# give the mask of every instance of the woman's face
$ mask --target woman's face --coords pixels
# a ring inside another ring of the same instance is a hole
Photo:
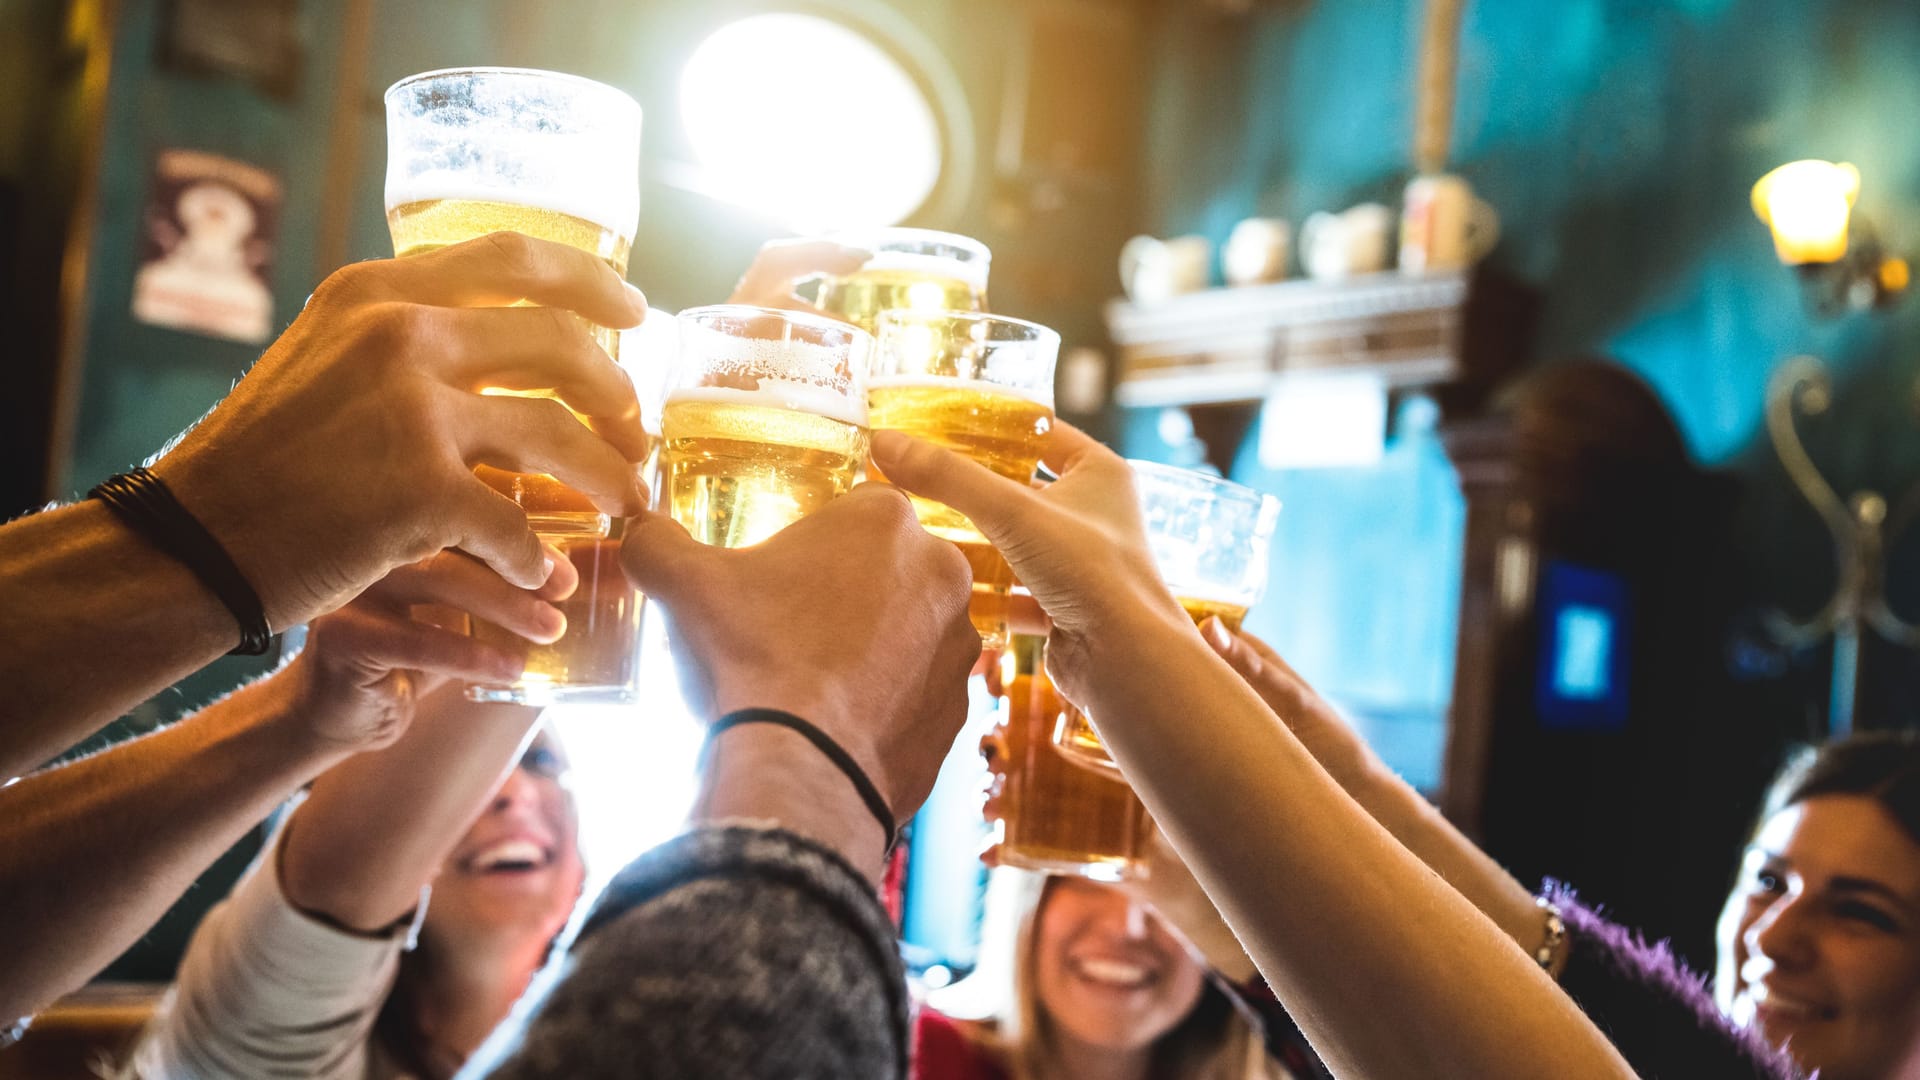
[[[1049,882],[1033,927],[1035,987],[1039,1002],[1057,1030],[1087,1045],[1130,1051],[1145,1048],[1178,1025],[1196,1007],[1204,988],[1204,969],[1156,916],[1119,889],[1064,876]]]
[[[585,872],[579,853],[575,807],[564,782],[567,765],[557,743],[542,731],[444,864],[433,882],[425,930],[437,941],[454,948],[507,936],[542,945],[563,927],[580,895]]]
[[[1876,800],[1861,796],[1833,795],[1810,798],[1770,817],[1745,854],[1741,872],[1719,921],[1716,993],[1723,1010],[1740,1026],[1756,1025],[1769,1042],[1785,1047],[1804,1068],[1821,1070],[1822,1080],[1887,1080],[1920,1076],[1920,849]]]

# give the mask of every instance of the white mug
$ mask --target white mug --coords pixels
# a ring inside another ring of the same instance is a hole
[[[1248,218],[1239,222],[1232,231],[1223,249],[1221,258],[1223,275],[1228,285],[1239,286],[1278,281],[1286,277],[1292,226],[1282,218]]]
[[[1490,204],[1474,196],[1470,185],[1461,177],[1448,174],[1433,174],[1416,177],[1406,188],[1401,228],[1399,266],[1406,272],[1467,268],[1486,255],[1499,238],[1499,217]]]
[[[1165,240],[1143,235],[1130,239],[1121,249],[1119,263],[1121,283],[1129,299],[1139,305],[1153,305],[1176,295],[1205,289],[1209,283],[1212,254],[1211,243],[1203,236],[1191,235]]]
[[[1392,211],[1380,203],[1362,203],[1339,214],[1320,212],[1309,217],[1302,229],[1300,240],[1303,264],[1310,276],[1319,279],[1335,279],[1355,274],[1373,273],[1386,269],[1389,254]]]

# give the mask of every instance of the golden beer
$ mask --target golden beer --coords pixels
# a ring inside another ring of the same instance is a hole
[[[526,654],[526,668],[514,688],[472,687],[468,693],[479,699],[542,702],[565,697],[567,686],[613,687],[631,685],[637,669],[640,598],[619,568],[617,527],[588,497],[546,474],[512,472],[481,464],[475,475],[525,509],[531,528],[568,557],[580,574],[580,585],[569,598],[556,604],[568,621],[565,634],[552,644],[536,644],[490,622],[469,620],[474,638],[504,650]],[[397,204],[387,214],[397,257],[410,257],[499,231],[512,231],[563,244],[598,256],[624,278],[631,240],[595,222],[558,211],[485,199],[427,198]],[[596,341],[617,361],[619,336],[616,330],[587,324]],[[551,390],[488,392],[552,398]]]
[[[820,391],[815,412],[801,411],[769,392],[716,387],[690,387],[672,392],[662,410],[663,452],[660,482],[669,514],[701,542],[726,548],[756,544],[852,488],[867,454],[868,433],[840,400]]]
[[[1064,704],[1054,691],[1042,664],[1044,638],[1015,634],[1002,661],[1003,685],[1008,706],[1004,743],[1008,765],[1000,799],[1000,857],[1006,864],[1037,870],[1066,871],[1114,880],[1122,877],[1144,854],[1152,826],[1144,806],[1124,781],[1072,765],[1052,744],[1052,733]]]
[[[1053,736],[1061,751],[1074,762],[1108,775],[1119,775],[1118,768],[1104,748],[1083,711],[1067,703],[1063,708],[1058,729]],[[1209,617],[1218,617],[1231,631],[1238,632],[1249,610],[1247,605],[1209,599],[1182,597],[1179,602],[1198,629]]]
[[[638,216],[641,110],[631,97],[610,86],[562,73],[506,68],[462,68],[424,73],[398,81],[384,94],[388,146],[385,204],[396,257],[408,258],[495,233],[513,232],[577,249],[599,259],[624,278]],[[476,475],[523,509],[533,530],[568,558],[580,573],[580,586],[559,606],[569,623],[560,641],[535,646],[496,626],[472,620],[475,637],[528,655],[524,676],[506,685],[469,685],[469,699],[547,704],[561,701],[620,702],[635,700],[640,600],[618,565],[618,528],[589,498],[550,476],[479,466]],[[583,323],[609,357],[618,357],[618,331]],[[550,388],[485,388],[484,393],[555,398]]]
[[[536,644],[492,623],[470,618],[472,636],[510,653],[523,652],[528,659],[521,681],[530,691],[529,700],[553,695],[556,687],[570,685],[625,686],[637,675],[639,656],[634,635],[643,598],[629,583],[619,561],[620,540],[589,537],[570,539],[547,537],[571,561],[579,576],[580,584],[570,597],[555,604],[568,621],[565,634],[551,645]]]
[[[626,271],[632,239],[592,220],[555,210],[515,203],[473,198],[422,198],[397,204],[388,209],[387,218],[397,257],[408,257],[496,232],[516,232],[572,247],[604,260],[624,277]]]
[[[986,309],[985,283],[954,274],[942,261],[930,257],[890,258],[883,254],[853,274],[828,279],[823,285],[817,302],[823,310],[874,333],[881,312],[898,309],[931,312],[948,310],[975,311]]]
[[[585,218],[537,207],[482,199],[430,198],[401,203],[389,209],[387,217],[397,257],[405,257],[425,253],[495,232],[510,231],[558,243],[595,255],[624,277],[631,247],[631,239]],[[606,522],[588,498],[545,474],[515,473],[480,465],[476,475],[526,510],[537,533],[569,536],[583,531],[605,531]],[[611,359],[619,360],[619,331],[588,323],[586,327]],[[552,398],[552,391],[494,391],[489,392]],[[588,530],[589,518],[596,529]]]
[[[1052,407],[1016,390],[983,381],[912,375],[875,377],[868,388],[869,417],[872,429],[899,431],[972,458],[1002,476],[1024,483],[1032,479],[1054,419]],[[988,646],[1003,644],[1008,632],[1008,595],[1013,582],[1012,569],[964,515],[937,501],[911,496],[918,519],[927,530],[960,546],[974,572],[974,589],[968,609],[975,626]]]

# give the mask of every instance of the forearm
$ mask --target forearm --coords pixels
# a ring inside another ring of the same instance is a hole
[[[102,503],[89,500],[32,515],[0,526],[0,676],[8,690],[0,708],[0,780],[33,769],[169,685],[218,657],[239,639],[235,621],[191,572],[122,525]]]
[[[1426,864],[1530,954],[1538,950],[1547,937],[1544,918],[1530,891],[1442,815],[1437,808],[1397,775],[1375,759],[1361,778],[1342,785],[1400,844]]]
[[[391,746],[347,759],[321,776],[288,822],[279,870],[284,893],[294,906],[356,930],[374,932],[402,917],[418,903],[422,886],[428,883],[513,766],[539,718],[539,709],[467,702],[458,683],[450,683],[422,700],[407,734]]]
[[[1276,991],[1339,1076],[1470,1075],[1481,1077],[1623,1077],[1632,1075],[1603,1037],[1512,940],[1396,841],[1325,772],[1263,703],[1173,612],[1152,607],[1117,615],[1087,652],[1084,692],[1107,746]]]
[[[9,961],[0,972],[0,1015],[24,1015],[83,983],[145,932],[209,864],[304,782],[339,758],[341,751],[314,744],[286,722],[297,706],[298,690],[287,677],[260,681],[162,732],[0,789],[0,924],[9,928]]]
[[[751,822],[776,825],[836,852],[870,881],[878,883],[884,860],[886,837],[848,780],[800,734],[774,725],[755,724],[726,729],[710,746],[699,792],[689,820],[696,827]]]

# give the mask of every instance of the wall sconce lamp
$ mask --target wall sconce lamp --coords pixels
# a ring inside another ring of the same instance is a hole
[[[1851,213],[1860,185],[1859,171],[1850,164],[1803,159],[1779,166],[1761,178],[1752,188],[1752,204],[1758,218],[1770,227],[1780,262],[1797,269],[1815,309],[1825,316],[1891,305],[1910,284],[1911,271],[1906,259],[1885,252],[1869,222]]]

